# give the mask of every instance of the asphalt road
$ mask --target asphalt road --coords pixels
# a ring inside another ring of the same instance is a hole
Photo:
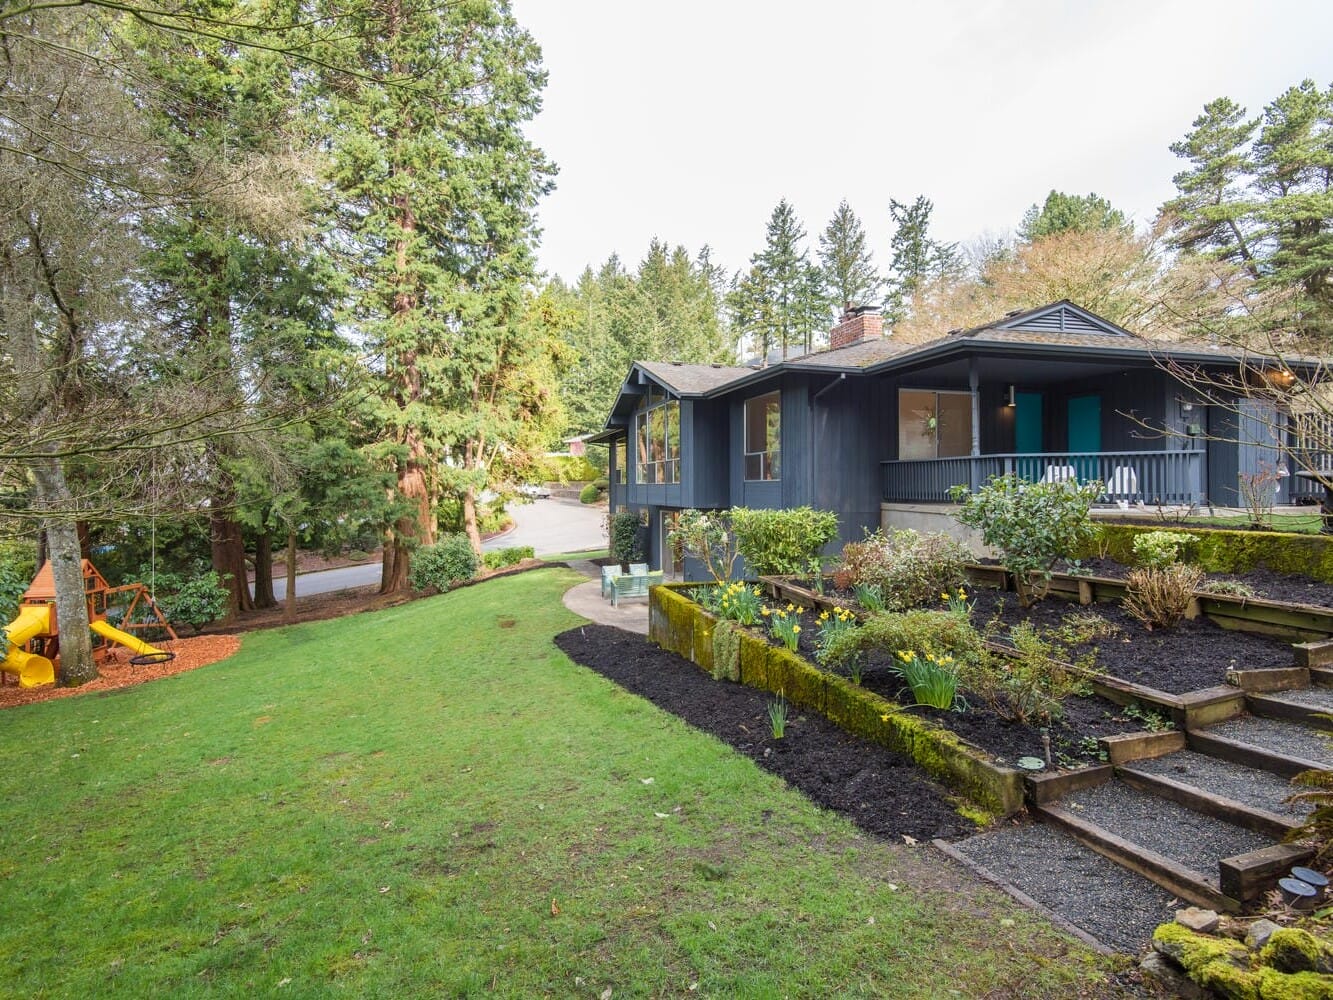
[[[511,531],[482,542],[486,551],[519,546],[532,546],[537,555],[582,551],[605,547],[604,509],[561,498],[547,498],[524,504],[513,504],[509,511],[516,525]],[[379,582],[381,571],[379,562],[297,575],[297,597],[367,586]],[[285,577],[274,580],[274,596],[281,601],[285,595]]]

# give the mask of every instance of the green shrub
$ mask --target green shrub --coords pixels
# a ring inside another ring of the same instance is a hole
[[[210,570],[179,585],[178,589],[166,596],[162,596],[164,584],[175,581],[165,581],[160,574],[157,580],[159,606],[172,626],[190,625],[196,633],[206,625],[223,617],[228,608],[229,591],[215,571]]]
[[[526,559],[535,558],[535,553],[533,547],[529,546],[511,547],[482,553],[482,564],[488,569],[500,569],[517,564]]]
[[[1133,542],[1133,549],[1136,563],[1144,568],[1163,569],[1182,560],[1183,550],[1197,541],[1196,537],[1188,533],[1161,530],[1147,532],[1135,538]]]
[[[737,552],[745,561],[750,573],[754,575],[779,575],[804,573],[817,566],[821,549],[838,536],[837,514],[804,506],[785,510],[734,508],[730,511],[730,522]]]
[[[892,530],[887,536],[881,531],[868,533],[862,542],[849,544],[843,548],[841,571],[853,588],[877,587],[885,607],[890,610],[902,610],[934,603],[940,594],[954,592],[966,579],[965,567],[970,559],[970,553],[959,541],[944,533],[921,534],[911,529]]]
[[[1117,628],[1092,612],[1068,615],[1059,627],[1038,627],[1027,621],[1015,626],[1007,636],[1013,655],[992,654],[959,663],[960,677],[964,687],[979,697],[995,714],[1019,723],[1047,722],[1060,714],[1062,700],[1084,689],[1087,683],[1080,671],[1068,669],[1071,665],[1087,671],[1094,667],[1096,654],[1095,647],[1075,657],[1074,648],[1114,634]]]
[[[1002,564],[1014,575],[1020,601],[1025,606],[1046,595],[1055,561],[1075,558],[1098,531],[1089,516],[1090,507],[1102,490],[1101,482],[1081,484],[1072,481],[1031,483],[1013,474],[992,478],[975,493],[968,493],[965,487],[955,488],[951,495],[963,504],[957,515],[959,522],[981,531],[985,543],[1000,550]]]
[[[478,560],[466,535],[454,534],[446,536],[436,544],[418,549],[412,554],[409,575],[409,584],[415,590],[423,590],[433,587],[443,594],[456,584],[470,580],[476,575]]]
[[[623,569],[627,571],[629,564],[642,561],[644,557],[642,523],[638,514],[632,511],[618,511],[608,517],[609,555],[620,562]]]
[[[545,481],[555,481],[563,483],[580,482],[590,482],[604,473],[604,469],[600,469],[590,460],[581,456],[547,456],[542,460],[538,472],[539,478]]]
[[[595,503],[600,499],[602,492],[594,482],[587,483],[580,491],[579,496],[580,503],[589,504]]]
[[[32,546],[21,542],[0,542],[0,628],[14,619],[18,606],[36,571],[34,550]]]
[[[1292,779],[1292,783],[1308,790],[1297,792],[1284,801],[1312,807],[1303,824],[1290,835],[1288,839],[1308,842],[1315,848],[1315,863],[1326,864],[1333,860],[1333,769],[1317,769],[1300,772]]]
[[[1164,566],[1152,566],[1133,569],[1127,577],[1127,589],[1123,604],[1126,611],[1152,631],[1155,626],[1170,628],[1178,624],[1185,615],[1196,591],[1205,579],[1203,571],[1194,566],[1178,563],[1171,563]]]
[[[895,657],[900,650],[916,651],[923,655],[952,656],[957,662],[978,662],[985,654],[981,635],[965,618],[945,611],[918,609],[905,612],[887,612],[871,615],[861,627],[837,633],[830,637],[823,649],[824,662],[832,667],[854,662],[855,657],[871,651],[877,651]]]

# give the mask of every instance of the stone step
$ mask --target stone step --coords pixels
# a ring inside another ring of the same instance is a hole
[[[1327,732],[1333,733],[1333,688],[1322,686],[1313,686],[1276,692],[1247,695],[1246,702],[1251,713],[1268,718],[1282,719]]]
[[[1224,721],[1200,730],[1191,731],[1188,735],[1190,749],[1251,767],[1270,771],[1283,777],[1290,778],[1301,771],[1322,768],[1333,768],[1333,743],[1325,733],[1288,720],[1247,715]]]
[[[1134,787],[1121,779],[1070,793],[1056,804],[1035,807],[1039,817],[1064,829],[1087,846],[1191,902],[1214,909],[1238,912],[1246,902],[1239,890],[1229,894],[1223,886],[1222,862],[1275,846],[1273,838],[1219,818],[1197,812],[1183,804]]]
[[[1004,825],[964,840],[939,846],[1025,902],[1032,901],[1111,950],[1135,954],[1143,951],[1157,926],[1171,920],[1175,909],[1182,905],[1176,895],[1081,844],[1070,835],[1048,824],[1031,823],[1019,826]]]
[[[1294,790],[1288,780],[1272,773],[1187,750],[1182,750],[1161,757],[1131,761],[1117,767],[1117,775],[1132,785],[1181,803],[1204,813],[1226,819],[1259,833],[1278,839],[1300,824],[1310,807],[1285,803]]]

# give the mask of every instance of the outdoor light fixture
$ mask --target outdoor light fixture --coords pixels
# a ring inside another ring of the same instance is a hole
[[[1014,384],[1008,385],[1006,405],[1008,407],[1012,407],[1016,406],[1016,390]]]

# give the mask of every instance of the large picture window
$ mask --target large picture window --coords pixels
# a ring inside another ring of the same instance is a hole
[[[680,415],[679,402],[656,393],[649,396],[649,405],[637,413],[635,418],[636,436],[636,482],[640,484],[673,484],[679,482],[680,450]]]
[[[745,460],[744,478],[748,481],[781,480],[780,457],[780,395],[777,391],[745,400]]]
[[[972,413],[971,396],[969,392],[901,389],[899,393],[898,422],[898,459],[906,460],[970,455],[972,440]]]

